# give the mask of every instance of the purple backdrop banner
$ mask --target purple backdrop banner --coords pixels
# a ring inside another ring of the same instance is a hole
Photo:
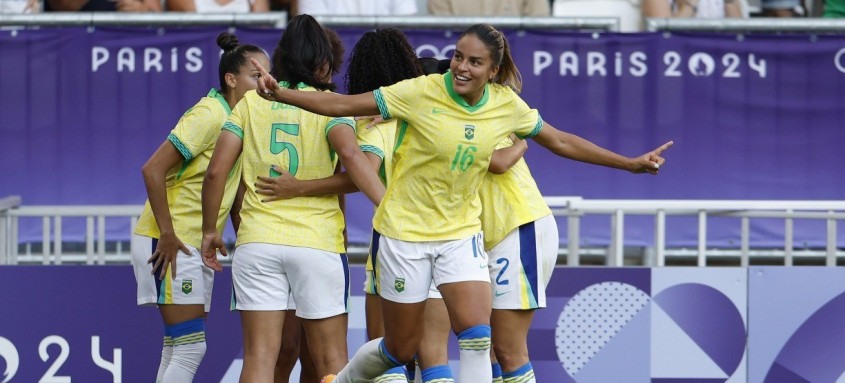
[[[845,269],[830,267],[606,268],[586,267],[557,267],[547,290],[547,307],[536,312],[528,338],[530,354],[538,382],[649,382],[653,383],[834,382],[844,371],[841,320],[845,312]],[[135,283],[129,266],[0,266],[0,291],[9,292],[0,298],[4,316],[0,314],[0,383],[51,381],[108,382],[153,382],[159,361],[163,329],[157,309],[135,306]],[[228,310],[232,281],[229,267],[216,276],[212,307],[207,322],[208,350],[195,382],[237,383],[243,356],[239,315]],[[351,354],[365,342],[364,300],[361,289],[364,276],[363,265],[350,267],[351,289],[348,343]],[[454,335],[449,346],[450,365],[456,373],[460,368]]]
[[[525,82],[522,98],[540,110],[545,121],[626,155],[638,155],[670,139],[676,142],[659,177],[639,176],[558,159],[534,144],[526,157],[544,195],[576,195],[588,198],[707,199],[842,199],[845,182],[837,176],[845,155],[839,146],[845,139],[845,36],[752,36],[683,34],[595,34],[541,31],[507,31],[508,37]],[[139,169],[184,111],[217,84],[217,34],[227,29],[222,28],[57,28],[0,32],[0,196],[21,195],[25,204],[140,204],[146,198]],[[450,57],[457,32],[410,30],[406,34],[421,56]],[[349,206],[350,240],[366,244],[372,211],[365,199],[354,195]],[[781,221],[752,221],[753,244],[780,246]],[[239,29],[237,33],[243,43],[256,43],[271,52],[282,31],[274,29]],[[581,231],[585,245],[608,243],[607,222],[587,219]],[[811,245],[824,244],[824,222],[796,224],[796,238]],[[686,245],[696,241],[695,218],[688,225],[676,224],[666,237],[669,245]],[[634,222],[625,226],[629,241],[651,243],[653,225]],[[738,238],[737,226],[711,227],[707,234],[712,244],[726,244]],[[340,29],[348,53],[363,29]],[[23,226],[23,239],[40,239],[40,225]],[[82,225],[67,224],[65,234],[83,236]],[[110,225],[109,232],[125,236],[126,226]]]

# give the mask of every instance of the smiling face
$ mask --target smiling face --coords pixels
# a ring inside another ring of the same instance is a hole
[[[450,67],[454,90],[470,105],[474,105],[482,98],[486,83],[495,77],[499,69],[499,65],[493,62],[489,48],[474,34],[466,34],[458,40]]]

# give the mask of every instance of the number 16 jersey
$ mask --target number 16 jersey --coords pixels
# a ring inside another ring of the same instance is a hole
[[[412,242],[454,240],[468,237],[481,231],[480,219],[481,209],[478,193],[481,182],[487,171],[494,148],[510,133],[515,133],[522,138],[530,138],[539,133],[543,123],[537,111],[531,108],[508,87],[487,83],[482,97],[476,105],[471,106],[453,90],[451,71],[443,75],[431,75],[407,80],[373,91],[382,117],[408,121],[407,127],[397,133],[397,144],[394,159],[393,177],[388,184],[386,195],[377,210],[373,224],[376,230],[387,237]]]

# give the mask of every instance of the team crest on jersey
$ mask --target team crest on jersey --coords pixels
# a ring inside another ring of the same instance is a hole
[[[190,294],[192,291],[192,280],[183,280],[182,283],[181,288],[183,293],[186,294]]]
[[[474,133],[475,127],[472,125],[465,125],[465,137],[467,140],[471,140],[473,139],[475,134]]]
[[[405,279],[403,278],[396,278],[394,283],[394,287],[396,291],[400,293],[404,291],[405,289]]]

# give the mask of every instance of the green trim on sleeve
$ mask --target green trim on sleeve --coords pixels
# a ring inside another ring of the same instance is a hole
[[[517,136],[521,139],[527,139],[532,138],[538,135],[543,127],[544,123],[541,116],[538,115],[538,119],[534,129],[529,134],[524,136],[517,134]]]
[[[336,126],[341,124],[345,124],[350,126],[355,133],[356,129],[356,125],[353,119],[342,117],[340,118],[335,118],[329,121],[326,125],[325,129],[325,133],[326,137],[327,137],[331,129]]]
[[[177,150],[181,154],[185,161],[190,161],[193,157],[193,155],[189,149],[181,141],[175,134],[171,133],[167,136],[167,140],[171,142]]]
[[[378,107],[380,113],[382,117],[385,121],[392,118],[390,114],[382,92],[380,88],[373,91],[373,94]]]
[[[360,145],[361,150],[364,152],[369,152],[374,154],[378,156],[383,160],[384,160],[385,155],[383,151],[379,148],[375,146],[371,145]]]
[[[222,130],[224,130],[229,131],[233,133],[243,140],[244,137],[244,133],[242,128],[229,121],[227,121],[222,128]]]

